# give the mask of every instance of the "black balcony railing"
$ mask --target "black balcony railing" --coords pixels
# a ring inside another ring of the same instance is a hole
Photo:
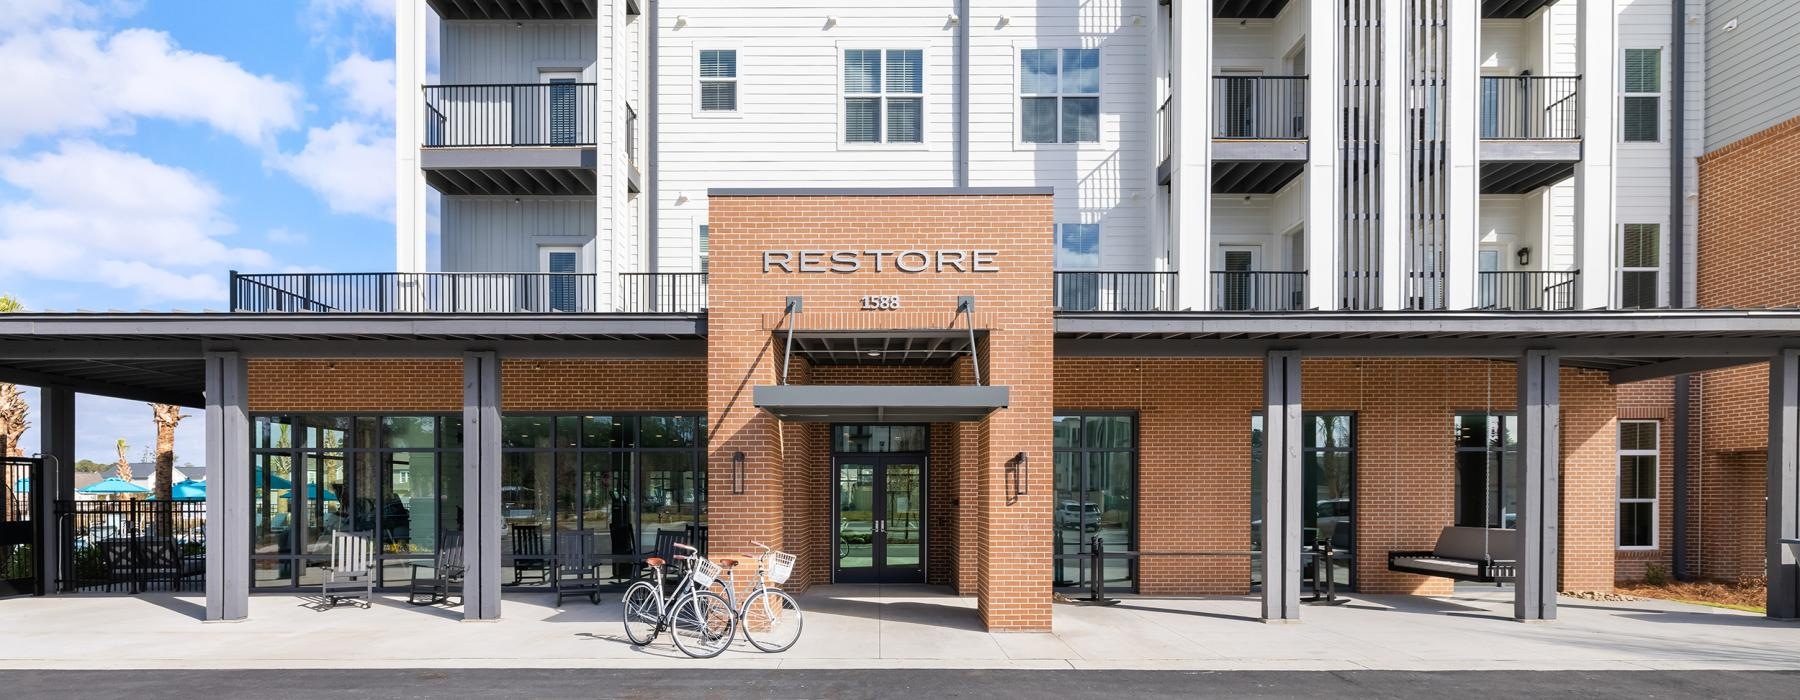
[[[565,273],[489,273],[467,272],[439,273],[339,273],[243,274],[231,273],[230,300],[232,311],[263,313],[517,313],[599,312],[596,275]]]
[[[1214,309],[1222,311],[1259,311],[1266,312],[1303,310],[1307,308],[1306,289],[1307,273],[1286,271],[1213,271],[1213,285]]]
[[[1306,76],[1214,76],[1214,137],[1229,139],[1302,139],[1307,137],[1305,125],[1307,82]]]
[[[596,99],[597,88],[594,83],[555,82],[539,84],[493,84],[424,86],[425,106],[424,147],[579,146],[595,145],[599,118]]]
[[[620,277],[621,311],[641,313],[698,313],[707,307],[707,273],[622,273]]]
[[[1055,275],[1055,296],[1057,309],[1063,311],[1168,311],[1177,309],[1177,273],[1168,272],[1057,271]]]
[[[1484,271],[1479,273],[1478,302],[1480,308],[1502,310],[1572,310],[1578,307],[1578,286],[1579,270],[1565,271]]]
[[[1496,140],[1581,139],[1581,113],[1580,76],[1486,76],[1481,78],[1482,95],[1481,138]]]

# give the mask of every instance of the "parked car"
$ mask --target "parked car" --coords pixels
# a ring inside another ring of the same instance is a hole
[[[1102,510],[1098,503],[1084,503],[1076,501],[1063,501],[1058,510],[1058,518],[1060,527],[1067,529],[1075,529],[1080,528],[1090,532],[1099,530]],[[1085,528],[1083,522],[1085,513]]]

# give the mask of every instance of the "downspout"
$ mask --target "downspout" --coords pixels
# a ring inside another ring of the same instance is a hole
[[[971,0],[955,0],[955,11],[957,18],[955,30],[956,50],[955,54],[956,70],[955,109],[955,164],[954,185],[958,188],[969,187],[970,173],[970,82]]]
[[[645,162],[641,175],[643,179],[643,195],[646,202],[644,239],[645,243],[647,272],[659,272],[659,213],[660,209],[658,177],[659,123],[659,40],[660,34],[658,0],[645,0],[645,63],[647,67],[645,81]]]
[[[1671,69],[1670,229],[1676,233],[1670,257],[1669,307],[1678,308],[1694,305],[1686,286],[1686,251],[1688,232],[1686,225],[1685,184],[1686,164],[1685,151],[1686,103],[1685,86],[1686,58],[1686,0],[1671,0]],[[1674,391],[1673,520],[1672,575],[1678,580],[1689,580],[1687,535],[1689,523],[1688,519],[1690,466],[1689,443],[1691,376],[1684,374],[1676,377]]]

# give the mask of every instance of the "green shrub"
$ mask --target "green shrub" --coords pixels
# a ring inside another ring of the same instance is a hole
[[[1666,586],[1669,582],[1669,577],[1667,569],[1663,564],[1653,562],[1647,564],[1645,568],[1644,579],[1645,583],[1652,586]]]

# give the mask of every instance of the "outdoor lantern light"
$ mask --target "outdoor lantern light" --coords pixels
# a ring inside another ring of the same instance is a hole
[[[1530,255],[1531,251],[1529,247],[1522,247],[1516,252],[1517,261],[1520,266],[1528,266],[1530,263]]]
[[[745,454],[741,451],[736,451],[732,457],[732,493],[735,495],[741,495],[745,493],[745,473],[744,469],[745,461]]]

